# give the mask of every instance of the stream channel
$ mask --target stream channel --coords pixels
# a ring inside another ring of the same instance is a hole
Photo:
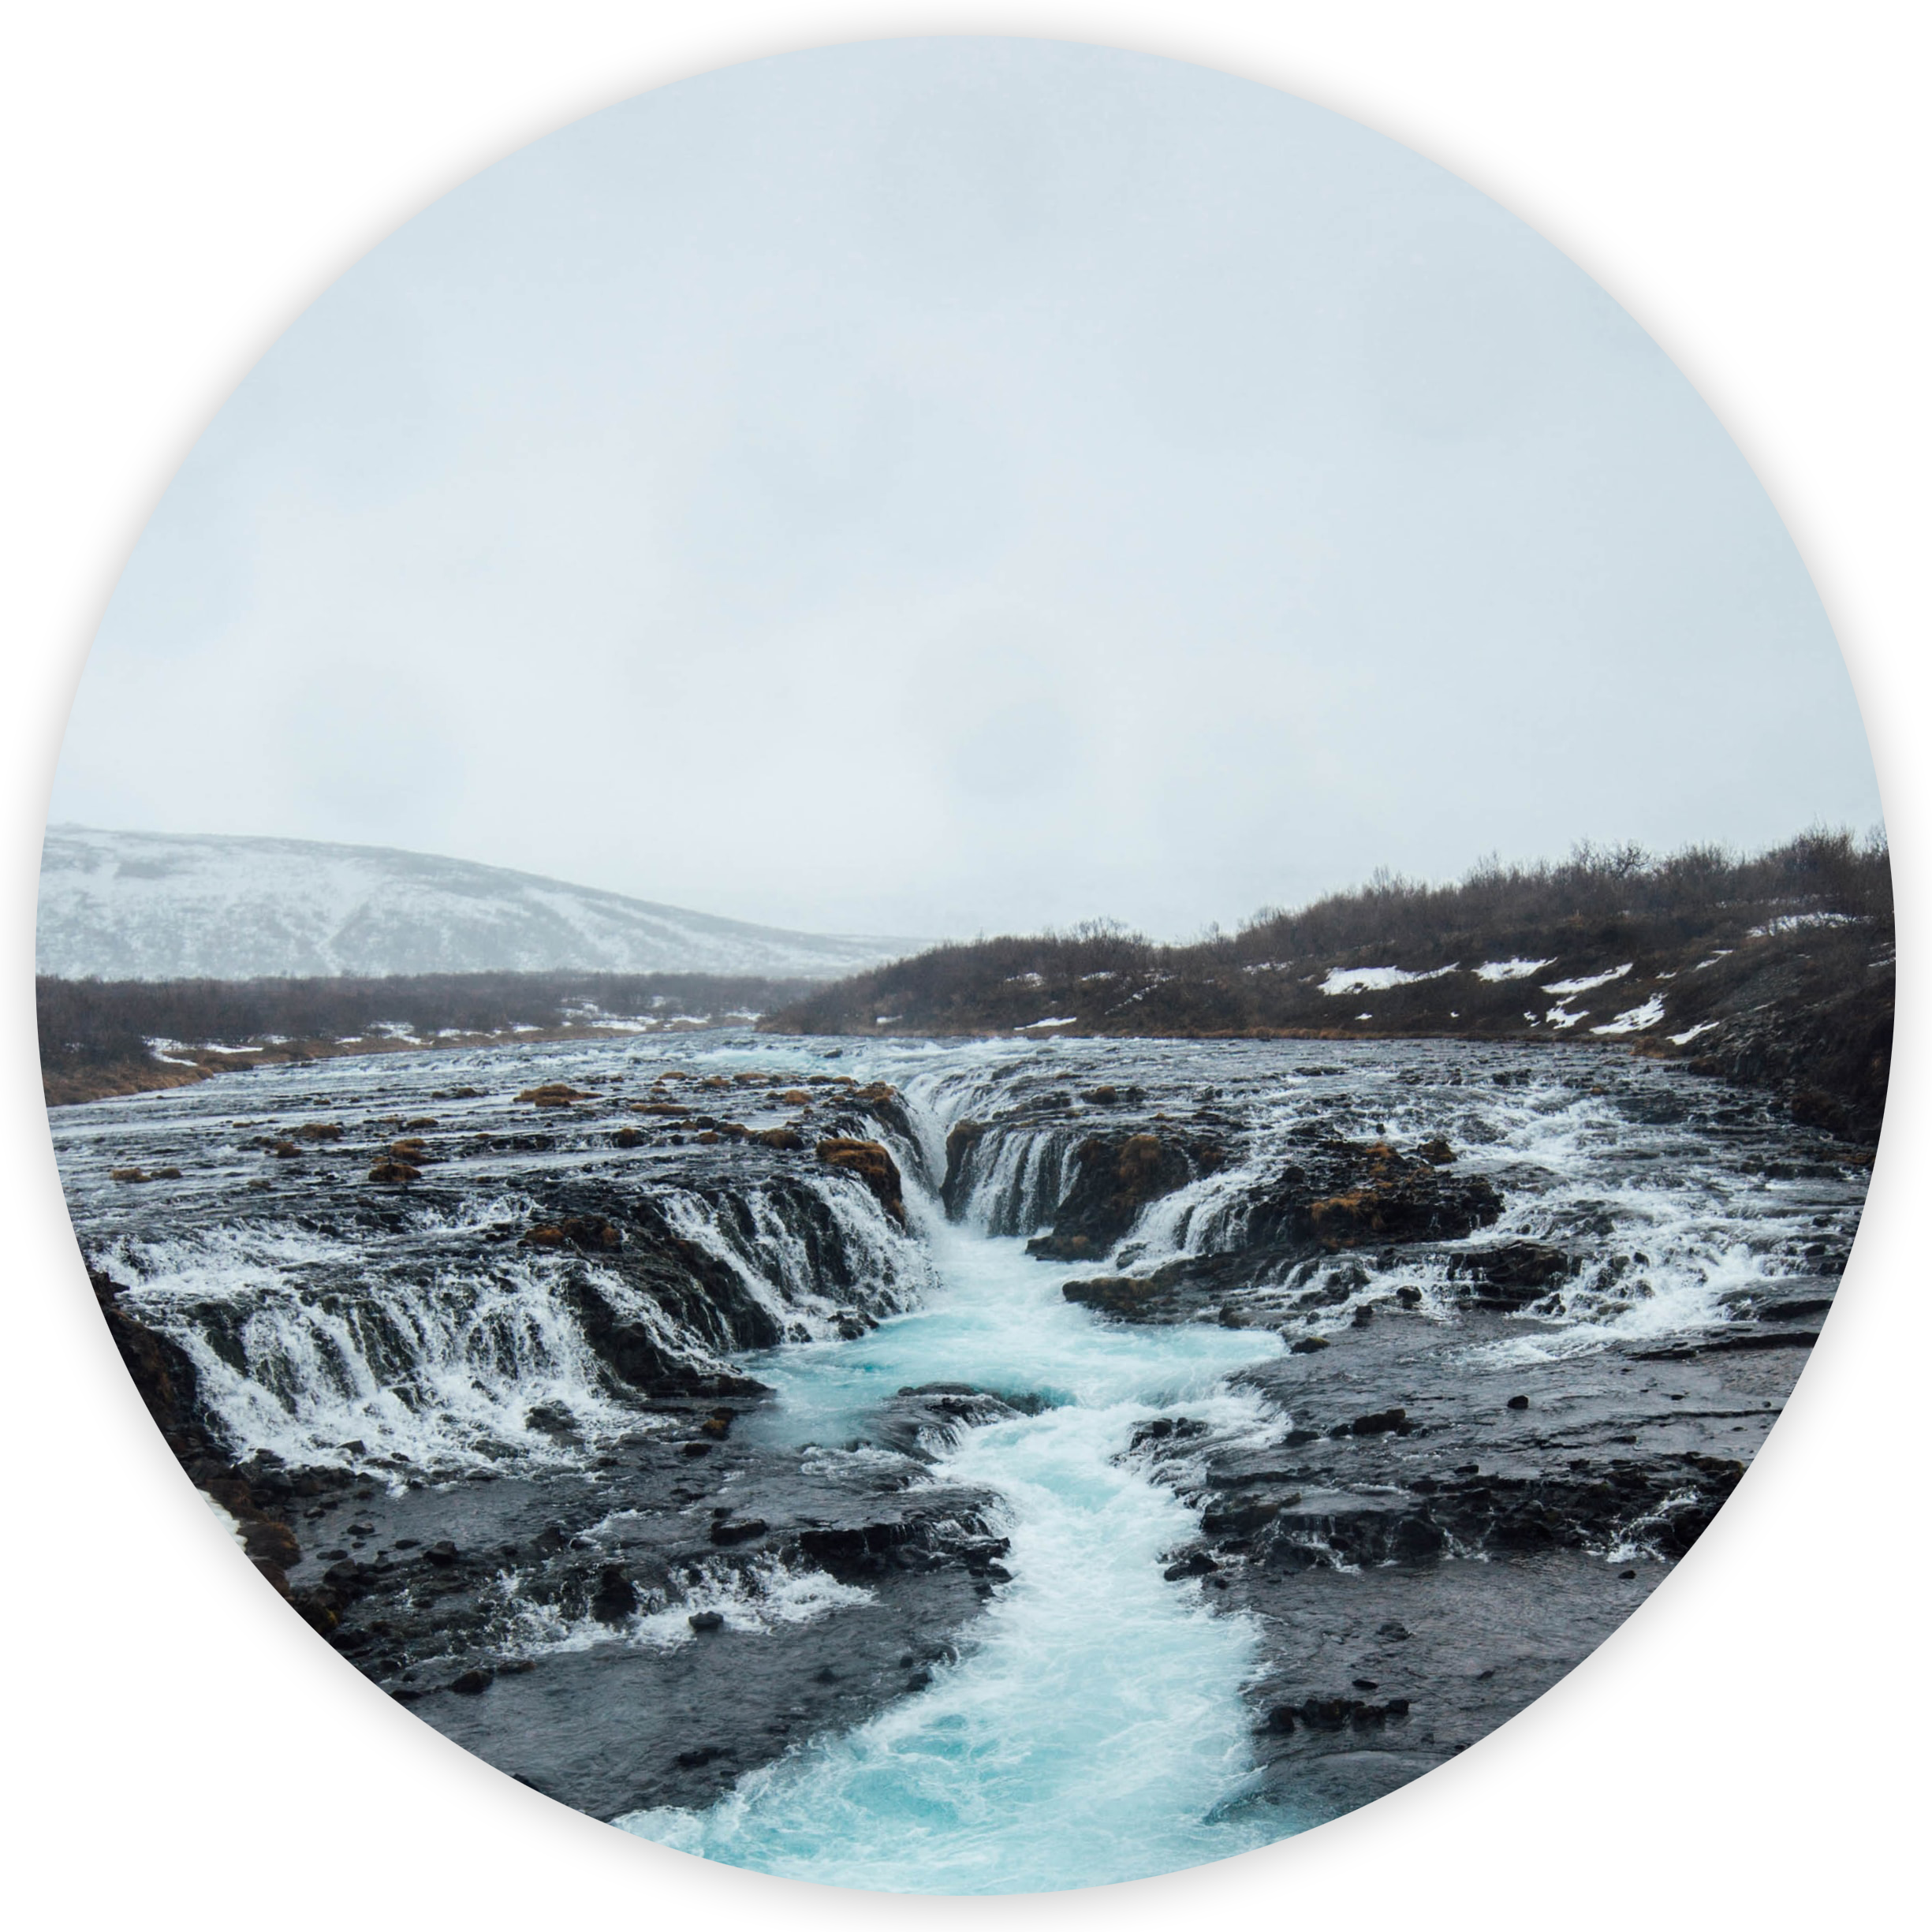
[[[1382,1795],[1463,1751],[1587,1656],[1692,1546],[1776,1419],[1837,1285],[1867,1180],[1856,1156],[1759,1098],[1609,1046],[1127,1041],[835,1043],[715,1032],[363,1056],[240,1071],[180,1089],[58,1110],[55,1146],[79,1240],[120,1337],[152,1336],[169,1370],[170,1441],[270,1579],[364,1676],[452,1739],[556,1800],[705,1858],[831,1883],[943,1893],[1052,1889],[1171,1870],[1275,1841]]]

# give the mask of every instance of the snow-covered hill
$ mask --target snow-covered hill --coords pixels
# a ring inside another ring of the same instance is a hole
[[[37,971],[63,978],[144,979],[383,975],[501,970],[702,973],[832,979],[918,949],[921,942],[881,937],[808,934],[751,925],[495,867],[396,850],[282,839],[105,831],[63,825],[49,829],[43,849],[37,940]]]

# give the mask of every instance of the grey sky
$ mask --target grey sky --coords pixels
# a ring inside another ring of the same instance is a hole
[[[1579,837],[1767,843],[1813,822],[1875,823],[1878,793],[1849,683],[1815,592],[1770,505],[1720,426],[1647,336],[1580,271],[1497,205],[1383,136],[1255,84],[1145,57],[1042,43],[899,42],[783,57],[652,93],[539,141],[446,198],[373,252],[308,312],[243,384],[190,457],[132,558],[92,652],[55,784],[56,821],[383,843],[516,867],[732,916],[808,928],[967,934],[1110,914],[1170,936],[1359,879],[1377,864],[1440,877],[1486,853],[1558,856]]]

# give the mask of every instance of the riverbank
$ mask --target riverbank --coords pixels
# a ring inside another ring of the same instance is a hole
[[[747,1035],[539,1044],[301,1064],[54,1117],[62,1178],[117,1338],[171,1445],[269,1578],[344,1655],[438,1729],[560,1800],[735,1863],[908,1889],[1085,1882],[1196,1861],[1312,1824],[1415,1776],[1505,1719],[1587,1652],[1690,1548],[1777,1415],[1844,1266],[1866,1178],[1841,1143],[1684,1068],[1568,1047],[1165,1042],[815,1046]],[[1125,1751],[1169,1725],[1185,1750]]]

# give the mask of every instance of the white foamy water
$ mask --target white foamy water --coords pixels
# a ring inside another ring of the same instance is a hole
[[[1856,1227],[1864,1182],[1818,1143],[1718,1087],[1590,1045],[1520,1050],[1443,1045],[1050,1040],[841,1045],[717,1035],[701,1040],[519,1047],[247,1071],[200,1087],[60,1110],[55,1137],[77,1233],[140,1317],[188,1351],[210,1421],[232,1447],[419,1484],[479,1473],[583,1468],[624,1434],[662,1425],[591,1345],[580,1290],[595,1288],[613,1318],[692,1367],[753,1374],[778,1392],[737,1427],[796,1450],[808,1473],[916,1465],[863,1441],[901,1389],[961,1383],[1008,1397],[1020,1413],[926,1447],[930,1480],[990,1494],[1012,1575],[972,1625],[962,1654],[869,1722],[752,1773],[709,1811],[634,1815],[628,1828],[714,1859],[841,1884],[945,1893],[1064,1888],[1172,1870],[1243,1850],[1315,1822],[1249,1798],[1254,1628],[1207,1608],[1199,1583],[1163,1579],[1167,1554],[1198,1534],[1194,1512],[1128,1452],[1139,1423],[1182,1412],[1208,1425],[1198,1452],[1279,1432],[1230,1373],[1281,1349],[1272,1328],[1117,1324],[1065,1300],[1070,1275],[1132,1272],[1244,1248],[1251,1212],[1320,1136],[1452,1143],[1457,1173],[1488,1179],[1505,1205],[1475,1242],[1546,1241],[1576,1261],[1536,1302],[1467,1344],[1492,1359],[1572,1356],[1706,1331],[1781,1279],[1833,1275]],[[621,1152],[614,1132],[671,1066],[722,1077],[707,1102],[760,1125],[788,1117],[740,1073],[888,1080],[905,1105],[852,1123],[888,1143],[904,1174],[911,1229],[902,1230],[856,1178],[731,1145]],[[681,1650],[696,1608],[748,1635],[868,1609],[867,1590],[776,1559],[707,1562],[675,1603],[661,1592],[617,1628],[536,1600],[506,1571],[501,1608],[509,1652],[529,1658],[599,1646]],[[1255,1291],[1295,1336],[1327,1334],[1397,1295],[1453,1333],[1468,1292],[1450,1245],[1257,1259]],[[1169,1123],[1216,1169],[1148,1207],[1110,1251],[1072,1267],[1031,1260],[1024,1240],[1050,1224],[1089,1138]],[[520,1238],[566,1180],[617,1214],[649,1214],[727,1284],[780,1347],[747,1356],[650,1270]],[[369,1187],[364,1166],[399,1125],[433,1112],[441,1161],[406,1195]],[[603,1087],[569,1113],[535,1118],[516,1093],[553,1080]],[[279,1162],[266,1148],[315,1121],[341,1121],[345,1139]],[[935,1199],[953,1128],[968,1135],[949,1221]],[[176,1173],[136,1186],[113,1178],[132,1166]]]
[[[929,1231],[943,1285],[927,1306],[852,1344],[785,1350],[752,1364],[781,1395],[757,1427],[800,1441],[837,1440],[900,1388],[947,1379],[1056,1404],[1039,1414],[972,1430],[933,1473],[994,1493],[1014,1580],[987,1609],[962,1658],[857,1731],[822,1740],[749,1776],[708,1812],[645,1811],[620,1821],[628,1829],[716,1860],[835,1884],[933,1893],[1030,1891],[1118,1881],[1223,1857],[1278,1837],[1292,1819],[1243,1816],[1237,1802],[1253,1765],[1242,1688],[1254,1664],[1255,1633],[1244,1617],[1212,1614],[1194,1587],[1163,1580],[1162,1554],[1198,1533],[1196,1515],[1124,1456],[1136,1423],[1183,1405],[1225,1440],[1265,1427],[1259,1402],[1226,1389],[1228,1371],[1280,1352],[1274,1335],[1199,1326],[1151,1330],[1102,1322],[1060,1295],[1061,1271],[1042,1270],[1016,1239],[987,1238],[938,1221]]]

